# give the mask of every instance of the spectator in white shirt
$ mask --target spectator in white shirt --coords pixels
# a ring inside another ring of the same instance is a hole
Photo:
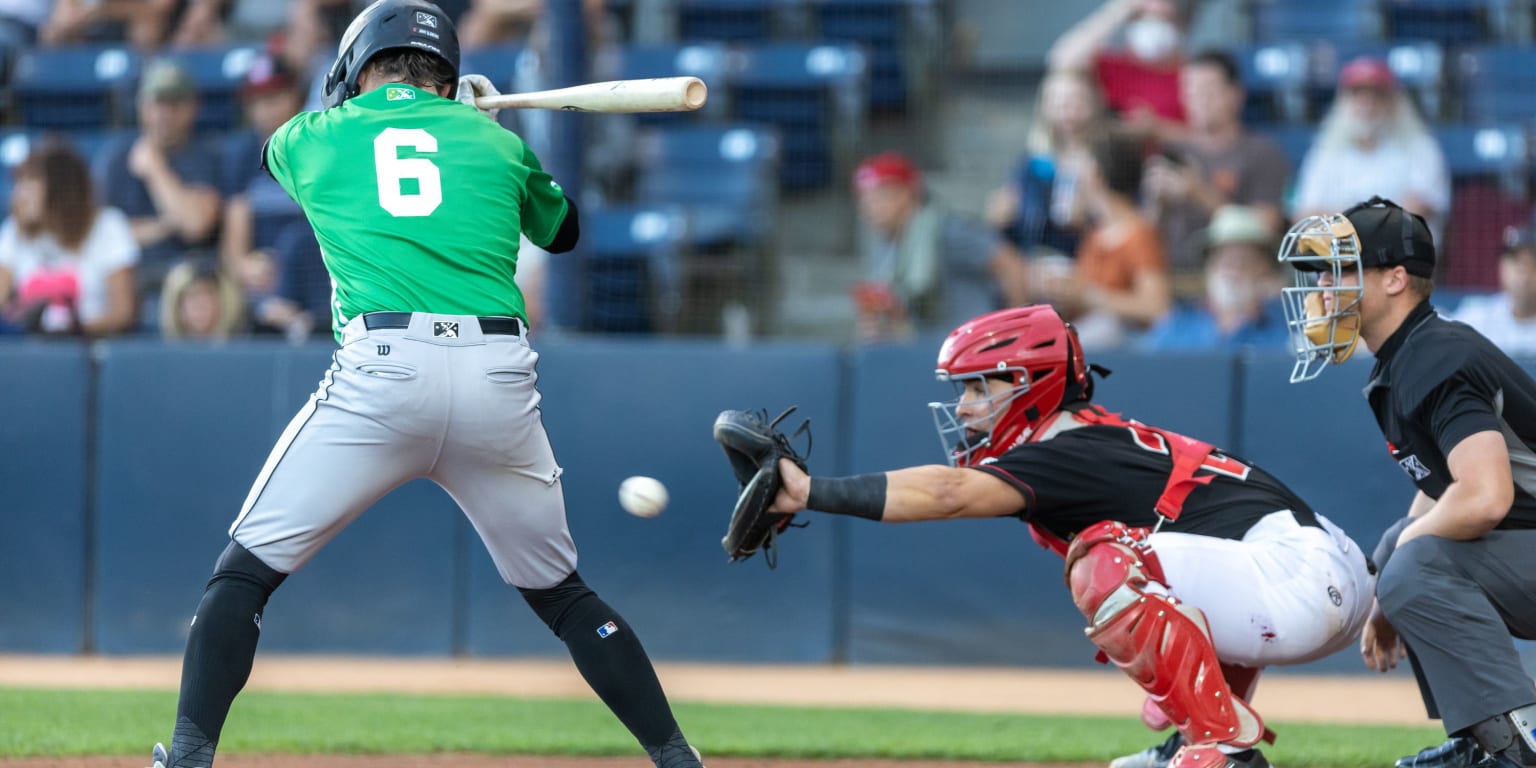
[[[1439,243],[1450,206],[1451,185],[1443,153],[1385,60],[1362,56],[1347,63],[1340,73],[1338,94],[1304,160],[1297,179],[1292,208],[1293,218],[1337,213],[1362,200],[1376,195],[1393,200],[1427,220]]]
[[[1528,228],[1511,228],[1505,231],[1505,244],[1499,267],[1500,292],[1492,295],[1467,297],[1451,317],[1473,327],[1512,357],[1536,357],[1536,232]]]
[[[118,209],[98,206],[87,163],[79,153],[62,140],[47,140],[35,147],[15,170],[10,215],[0,228],[0,308],[19,325],[33,332],[103,336],[132,329],[136,313],[133,273],[140,255],[126,216]]]

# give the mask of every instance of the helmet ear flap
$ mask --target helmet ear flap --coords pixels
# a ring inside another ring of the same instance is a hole
[[[348,72],[353,52],[349,50],[344,54],[339,56],[332,65],[325,78],[322,95],[323,105],[327,108],[336,107],[355,94],[345,93],[349,89],[347,84]]]

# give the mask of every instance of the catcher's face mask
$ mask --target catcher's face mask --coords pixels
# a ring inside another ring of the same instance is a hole
[[[1341,363],[1349,359],[1359,342],[1361,286],[1360,242],[1354,227],[1342,214],[1306,217],[1290,228],[1281,244],[1278,259],[1296,269],[1294,286],[1283,289],[1283,306],[1297,359],[1290,378],[1292,383],[1310,380],[1318,376],[1327,365]]]
[[[992,442],[997,424],[1015,402],[1029,390],[1028,375],[1021,369],[1000,369],[994,373],[949,377],[957,395],[953,400],[929,403],[942,446],[951,466],[972,466],[978,462],[979,456]]]

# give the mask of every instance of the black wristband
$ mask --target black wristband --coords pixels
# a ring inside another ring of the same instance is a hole
[[[887,477],[885,473],[872,473],[848,477],[829,478],[813,476],[810,480],[807,508],[826,513],[847,515],[878,521],[883,518],[887,492]]]

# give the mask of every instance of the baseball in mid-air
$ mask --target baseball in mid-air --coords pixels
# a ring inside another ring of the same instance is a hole
[[[644,518],[651,518],[660,514],[665,508],[669,499],[668,491],[661,482],[653,478],[644,476],[633,476],[624,480],[619,487],[618,495],[621,507],[630,514]]]

